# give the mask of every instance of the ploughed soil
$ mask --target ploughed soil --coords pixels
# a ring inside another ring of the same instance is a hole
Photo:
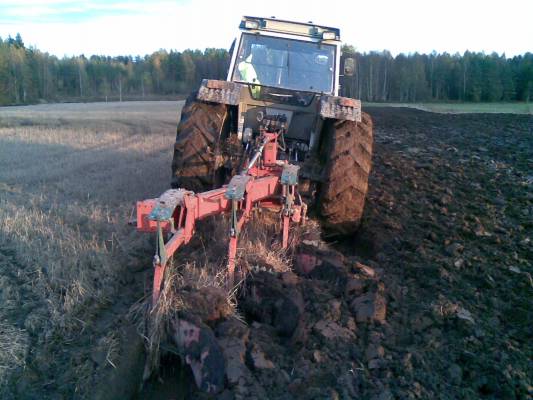
[[[341,240],[323,237],[318,224],[313,220],[293,234],[294,241],[287,252],[280,251],[276,224],[251,224],[239,244],[239,273],[247,278],[232,297],[224,290],[223,277],[214,273],[224,269],[227,229],[222,221],[208,222],[174,262],[161,308],[147,314],[146,303],[130,304],[151,290],[151,239],[139,245],[119,283],[124,289],[98,320],[69,341],[54,339],[65,354],[56,354],[56,358],[36,358],[23,369],[10,398],[269,399],[532,399],[533,391],[533,116],[504,114],[438,114],[403,108],[366,108],[374,120],[374,157],[362,226],[356,236]],[[20,280],[12,253],[1,250],[0,262],[7,274],[3,284]],[[120,326],[103,343],[85,340],[88,331],[104,332]],[[1,341],[0,350],[17,358],[32,357],[16,351],[16,343]],[[61,366],[67,354],[76,356],[84,369]],[[15,314],[16,302],[6,303],[14,294],[0,289],[0,297]],[[30,286],[18,285],[21,301],[34,295]],[[33,373],[35,366],[47,370],[46,381]],[[153,358],[145,361],[150,340]],[[0,331],[7,327],[0,320]]]
[[[284,256],[285,269],[274,258],[264,257],[248,263],[248,277],[237,293],[237,315],[227,308],[222,289],[214,287],[199,289],[181,288],[183,309],[166,322],[159,380],[148,381],[140,397],[165,398],[270,399],[399,399],[460,398],[528,399],[533,397],[533,117],[497,114],[444,115],[408,109],[370,108],[375,128],[374,159],[363,223],[357,236],[338,241],[321,238],[320,229],[312,221],[298,233],[298,240]],[[209,241],[209,229],[204,234]]]

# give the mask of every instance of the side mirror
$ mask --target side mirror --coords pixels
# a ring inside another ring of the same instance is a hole
[[[355,61],[354,59],[350,57],[351,58],[346,58],[344,61],[344,75],[347,76],[353,76],[355,73]]]

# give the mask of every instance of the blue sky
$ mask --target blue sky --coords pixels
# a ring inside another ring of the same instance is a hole
[[[187,48],[228,47],[236,33],[241,15],[275,16],[280,18],[314,22],[339,27],[344,41],[363,51],[388,49],[394,54],[401,52],[462,52],[466,50],[505,53],[509,56],[533,50],[533,0],[484,0],[306,0],[176,0],[131,1],[113,0],[66,1],[62,0],[0,0],[0,34],[3,38],[20,33],[27,44],[56,55],[98,54],[115,55],[124,54],[143,55],[161,48],[182,50]]]
[[[15,27],[19,24],[43,24],[66,23],[77,24],[75,23],[90,21],[104,16],[123,15],[133,15],[140,12],[133,7],[133,2],[117,1],[96,0],[79,2],[74,1],[54,0],[41,1],[37,0],[27,1],[7,1],[0,1],[0,23]],[[142,2],[137,3],[142,7]]]

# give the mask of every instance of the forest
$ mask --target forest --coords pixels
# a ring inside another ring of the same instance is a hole
[[[202,78],[225,79],[229,62],[229,52],[224,49],[187,50],[180,52],[172,50],[159,50],[144,56],[121,56],[113,57],[101,55],[64,57],[60,58],[25,44],[18,33],[14,38],[0,38],[0,105],[32,104],[42,102],[75,101],[115,101],[145,99],[172,98],[185,95],[197,87]],[[389,51],[361,53],[352,46],[346,44],[343,48],[343,57],[355,58],[356,72],[354,76],[341,78],[341,94],[373,102],[476,102],[529,101],[533,99],[533,52],[508,58],[504,54],[471,52],[460,54],[439,53],[421,54],[417,53],[393,55]]]

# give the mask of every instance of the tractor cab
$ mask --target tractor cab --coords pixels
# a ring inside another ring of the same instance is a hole
[[[360,101],[338,97],[341,52],[340,29],[309,23],[292,22],[271,18],[243,17],[240,24],[240,30],[232,51],[227,81],[204,80],[198,92],[198,100],[221,103],[237,107],[232,109],[233,130],[237,132],[239,138],[255,137],[259,134],[264,118],[283,117],[287,122],[287,131],[283,139],[287,143],[289,157],[304,160],[312,150],[318,150],[319,140],[325,119],[343,119],[360,122]],[[348,68],[345,74],[353,70]]]
[[[310,95],[317,93],[334,95],[338,94],[338,68],[341,50],[340,33],[338,29],[311,24],[303,24],[279,20],[271,18],[262,18],[244,17],[240,26],[241,31],[232,56],[228,77],[228,81],[238,82],[255,86],[264,86],[279,89],[286,89],[290,91],[303,92],[300,97],[305,97],[305,91]],[[252,93],[260,93],[261,89],[253,88]],[[289,93],[279,97],[290,97]]]
[[[226,80],[205,79],[184,105],[178,127],[172,167],[172,187],[197,191],[207,190],[228,184],[230,178],[246,170],[246,165],[254,150],[264,145],[264,138],[270,134],[277,134],[276,159],[298,167],[299,193],[318,204],[322,214],[337,231],[354,231],[360,221],[370,167],[372,128],[370,117],[363,117],[360,100],[338,96],[340,75],[354,75],[355,60],[346,58],[341,65],[341,42],[339,29],[309,22],[301,23],[269,18],[244,16],[240,21],[238,35],[230,51],[231,57]]]

